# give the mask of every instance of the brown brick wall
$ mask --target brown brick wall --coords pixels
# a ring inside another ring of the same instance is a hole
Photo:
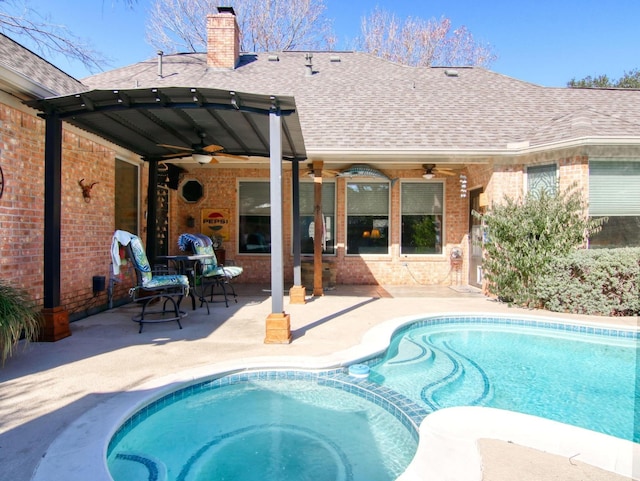
[[[114,159],[114,152],[65,129],[63,135],[62,168],[61,253],[61,306],[69,311],[70,316],[106,303],[106,292],[94,298],[92,290],[92,276],[97,275],[109,277],[109,243],[113,233]],[[43,298],[44,214],[44,122],[32,112],[0,103],[0,161],[5,177],[5,190],[0,202],[0,278],[26,290],[40,306]],[[89,183],[98,182],[93,188],[90,202],[85,202],[78,181],[83,178]]]
[[[441,256],[415,257],[399,256],[400,230],[400,182],[396,182],[391,192],[391,243],[390,254],[385,256],[345,256],[345,179],[337,178],[337,201],[335,234],[338,247],[336,256],[325,256],[325,260],[334,261],[337,271],[336,279],[338,284],[394,284],[398,285],[425,284],[451,284],[455,281],[449,258],[450,249],[465,242],[468,225],[468,199],[460,196],[459,176],[444,176],[445,183],[445,253]],[[182,176],[181,183],[186,179],[198,179],[204,186],[204,196],[199,202],[191,204],[183,201],[177,193],[171,194],[175,202],[172,212],[171,247],[173,253],[178,253],[177,238],[182,232],[198,232],[198,220],[195,228],[188,228],[186,222],[189,215],[200,220],[200,209],[219,208],[229,209],[234,219],[237,214],[237,179],[258,179],[266,181],[270,178],[268,168],[230,169],[219,165],[212,168],[189,168],[191,172]],[[237,254],[237,232],[232,224],[230,231],[231,242],[225,243],[226,257],[233,260],[245,270],[239,282],[268,282],[270,278],[270,256]],[[291,170],[285,170],[283,191],[285,274],[285,283],[293,283],[293,264],[291,238]],[[384,170],[392,178],[421,179],[421,171],[417,169],[405,170]]]

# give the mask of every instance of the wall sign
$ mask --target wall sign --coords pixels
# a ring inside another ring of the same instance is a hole
[[[201,209],[201,232],[209,237],[214,236],[222,238],[223,241],[230,241],[229,232],[230,214],[229,209]]]

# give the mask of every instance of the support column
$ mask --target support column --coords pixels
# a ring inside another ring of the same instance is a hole
[[[301,244],[300,221],[300,192],[299,161],[295,159],[292,163],[292,200],[293,222],[293,274],[294,280],[293,285],[289,291],[290,304],[306,304],[306,288],[302,285],[301,276]]]
[[[60,304],[61,258],[61,218],[62,122],[57,114],[47,114],[45,121],[45,173],[44,212],[44,258],[43,267],[44,277],[43,322],[40,340],[48,342],[56,341],[71,335],[68,318],[68,313]]]
[[[290,321],[289,315],[285,314],[283,306],[284,302],[283,229],[282,169],[282,147],[281,112],[274,107],[269,114],[270,144],[270,193],[271,215],[271,280],[272,302],[272,313],[267,317],[265,343],[287,343],[291,342]]]

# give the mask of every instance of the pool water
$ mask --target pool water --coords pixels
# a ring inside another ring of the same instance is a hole
[[[206,384],[185,394],[167,398],[132,418],[113,439],[109,447],[108,465],[114,481],[161,480],[182,481],[265,480],[388,481],[396,479],[406,468],[417,450],[417,435],[381,406],[362,397],[308,380],[254,380],[210,387]]]
[[[531,414],[600,432],[636,442],[640,442],[640,426],[635,415],[636,406],[640,405],[640,396],[636,384],[640,362],[637,358],[637,340],[583,333],[571,333],[525,327],[470,323],[463,325],[441,323],[407,329],[395,336],[385,357],[371,366],[371,379],[424,405],[431,410],[455,406],[487,406]]]

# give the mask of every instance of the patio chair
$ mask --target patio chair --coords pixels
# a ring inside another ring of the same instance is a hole
[[[178,241],[179,248],[184,251],[190,251],[196,255],[206,255],[210,257],[196,263],[194,271],[194,286],[200,290],[199,296],[202,302],[206,302],[207,288],[209,291],[210,302],[213,302],[213,298],[216,288],[220,288],[221,293],[224,297],[224,301],[227,308],[230,294],[237,304],[237,295],[234,287],[232,281],[243,273],[243,267],[232,265],[222,265],[217,263],[212,241],[209,237],[203,234],[192,234],[186,233],[180,235]]]
[[[180,329],[183,329],[180,320],[188,314],[180,309],[180,302],[189,292],[189,281],[187,276],[170,273],[166,270],[162,273],[152,270],[143,245],[141,239],[137,236],[124,231],[116,231],[113,236],[112,247],[113,268],[114,274],[118,274],[120,265],[119,246],[123,245],[127,250],[127,256],[131,261],[135,271],[137,284],[128,291],[133,301],[142,304],[141,312],[131,319],[139,324],[139,333],[141,333],[145,323],[152,323],[176,321]],[[158,303],[158,307],[149,309],[150,305]]]

